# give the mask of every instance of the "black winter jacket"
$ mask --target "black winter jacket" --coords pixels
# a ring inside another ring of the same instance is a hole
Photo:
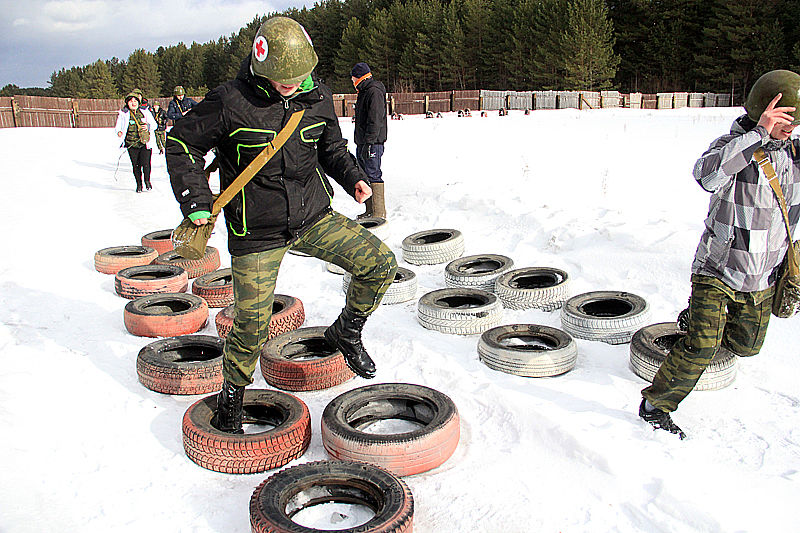
[[[379,81],[369,77],[359,83],[357,87],[358,93],[355,109],[355,122],[354,141],[356,145],[373,144],[383,144],[387,139],[386,89],[383,84]]]
[[[341,133],[330,90],[315,80],[311,89],[286,98],[277,93],[266,80],[257,78],[249,73],[249,56],[243,63],[237,78],[214,89],[183,118],[177,122],[167,137],[166,160],[174,194],[185,217],[194,212],[211,210],[212,195],[204,173],[204,155],[216,146],[222,189],[226,188],[284,126],[293,112],[304,109],[305,113],[299,125],[285,144],[224,209],[228,232],[229,251],[233,255],[242,255],[284,246],[302,234],[328,212],[333,190],[325,174],[332,176],[349,194],[354,195],[356,182],[367,179],[348,150]]]
[[[197,105],[197,102],[191,98],[184,96],[183,100],[178,100],[175,96],[169,103],[167,113],[167,118],[176,121],[184,117],[183,113],[190,110]]]

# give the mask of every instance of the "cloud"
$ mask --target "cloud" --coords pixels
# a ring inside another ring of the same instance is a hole
[[[236,32],[255,17],[293,7],[313,6],[313,0],[226,0],[167,0],[0,0],[0,10],[4,15],[0,21],[0,87],[10,82],[20,86],[46,86],[51,73],[60,69],[86,65],[99,59],[125,58],[137,48],[154,51],[160,46],[170,46],[178,43],[207,42]]]

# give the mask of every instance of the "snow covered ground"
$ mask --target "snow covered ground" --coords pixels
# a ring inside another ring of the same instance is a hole
[[[94,271],[93,254],[100,248],[138,243],[142,234],[175,226],[181,220],[161,156],[154,155],[153,192],[135,195],[130,165],[111,129],[0,129],[3,198],[0,273],[0,531],[7,533],[55,531],[249,532],[248,501],[255,487],[271,474],[227,475],[204,470],[185,457],[180,418],[196,397],[167,396],[150,391],[138,383],[135,364],[138,351],[153,340],[129,335],[122,324],[125,301],[114,293],[113,277]],[[483,532],[487,533],[643,531],[650,532],[798,531],[800,522],[794,506],[800,499],[800,356],[798,319],[773,319],[761,355],[740,361],[736,381],[725,390],[692,393],[674,416],[690,437],[683,442],[638,420],[639,391],[647,384],[629,370],[629,346],[580,341],[576,369],[556,378],[530,379],[494,372],[477,360],[477,336],[459,337],[426,330],[417,323],[415,302],[381,307],[366,324],[365,343],[378,364],[377,382],[418,382],[452,397],[461,414],[462,438],[453,457],[436,470],[405,478],[415,497],[414,530],[420,533]],[[538,111],[528,115],[430,119],[413,117],[391,122],[384,163],[390,221],[387,242],[400,258],[403,237],[428,228],[457,228],[464,233],[467,254],[490,253],[509,255],[517,266],[555,266],[570,273],[573,294],[596,290],[624,290],[648,299],[653,322],[672,321],[689,296],[689,268],[706,213],[708,196],[690,177],[693,163],[715,137],[726,132],[741,108],[665,110]],[[286,255],[276,291],[301,298],[307,312],[306,326],[328,325],[343,306],[340,278],[315,259]],[[336,395],[369,382],[355,379],[329,390],[298,394],[310,407],[314,432],[308,453],[291,464],[327,459],[319,434],[321,412]],[[559,312],[505,310],[504,322],[560,326]],[[444,286],[443,265],[411,266],[419,277],[419,295]],[[352,217],[363,210],[338,188],[334,208]],[[224,227],[219,224],[210,244],[226,251]],[[215,335],[213,317],[200,333]],[[342,120],[345,135],[352,136],[352,123]],[[268,387],[257,370],[255,387]]]

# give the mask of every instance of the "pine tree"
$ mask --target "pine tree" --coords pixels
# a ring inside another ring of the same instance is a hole
[[[393,87],[397,79],[397,72],[396,67],[399,57],[398,51],[392,36],[392,30],[389,12],[383,9],[377,11],[371,16],[367,27],[366,38],[366,61],[371,67],[376,77],[383,79],[388,89]]]
[[[444,77],[453,89],[464,90],[468,87],[466,83],[467,75],[465,44],[465,35],[458,16],[458,12],[455,3],[451,3],[446,9],[443,22],[443,34],[442,53]]]
[[[68,70],[63,68],[59,71],[52,74],[50,79],[51,91],[52,95],[56,97],[77,98],[87,98],[87,93],[86,86],[83,79],[82,69],[78,67],[73,67]]]
[[[585,89],[596,90],[610,87],[615,74],[619,59],[613,52],[614,39],[613,34],[613,27],[607,16],[607,8],[602,0],[571,0],[569,6],[568,23],[567,30],[562,33],[561,42],[561,49],[565,74],[565,89]]]
[[[352,66],[356,63],[362,61],[365,56],[365,38],[364,29],[358,19],[353,16],[348,22],[343,32],[341,42],[335,61],[335,70],[343,76],[345,73],[349,76]],[[352,84],[348,83],[349,79],[332,86],[333,90],[344,92],[352,92]]]
[[[141,89],[145,98],[151,98],[160,95],[161,80],[155,58],[153,54],[142,49],[137,49],[129,56],[124,75],[124,79],[125,91],[130,91],[136,88]]]
[[[115,88],[111,74],[105,62],[99,60],[89,65],[84,69],[83,76],[87,91],[87,97],[100,99],[113,98],[119,97],[119,94]]]

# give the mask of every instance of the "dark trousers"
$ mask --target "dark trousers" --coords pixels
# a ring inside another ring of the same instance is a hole
[[[152,150],[143,145],[138,147],[129,147],[128,152],[133,168],[133,173],[136,180],[137,188],[142,188],[142,179],[144,176],[144,183],[150,187],[151,159]]]
[[[384,144],[365,144],[363,145],[358,145],[356,151],[357,162],[368,177],[371,183],[378,182],[383,182],[382,178],[381,159],[384,152]]]
[[[721,344],[736,356],[751,356],[757,354],[763,345],[770,318],[772,303],[771,295],[738,292],[703,283],[701,276],[694,276],[690,301],[687,335],[676,341],[655,376],[652,385],[643,390],[642,394],[653,406],[668,412],[676,410],[680,402],[692,391],[703,372],[713,359]]]

